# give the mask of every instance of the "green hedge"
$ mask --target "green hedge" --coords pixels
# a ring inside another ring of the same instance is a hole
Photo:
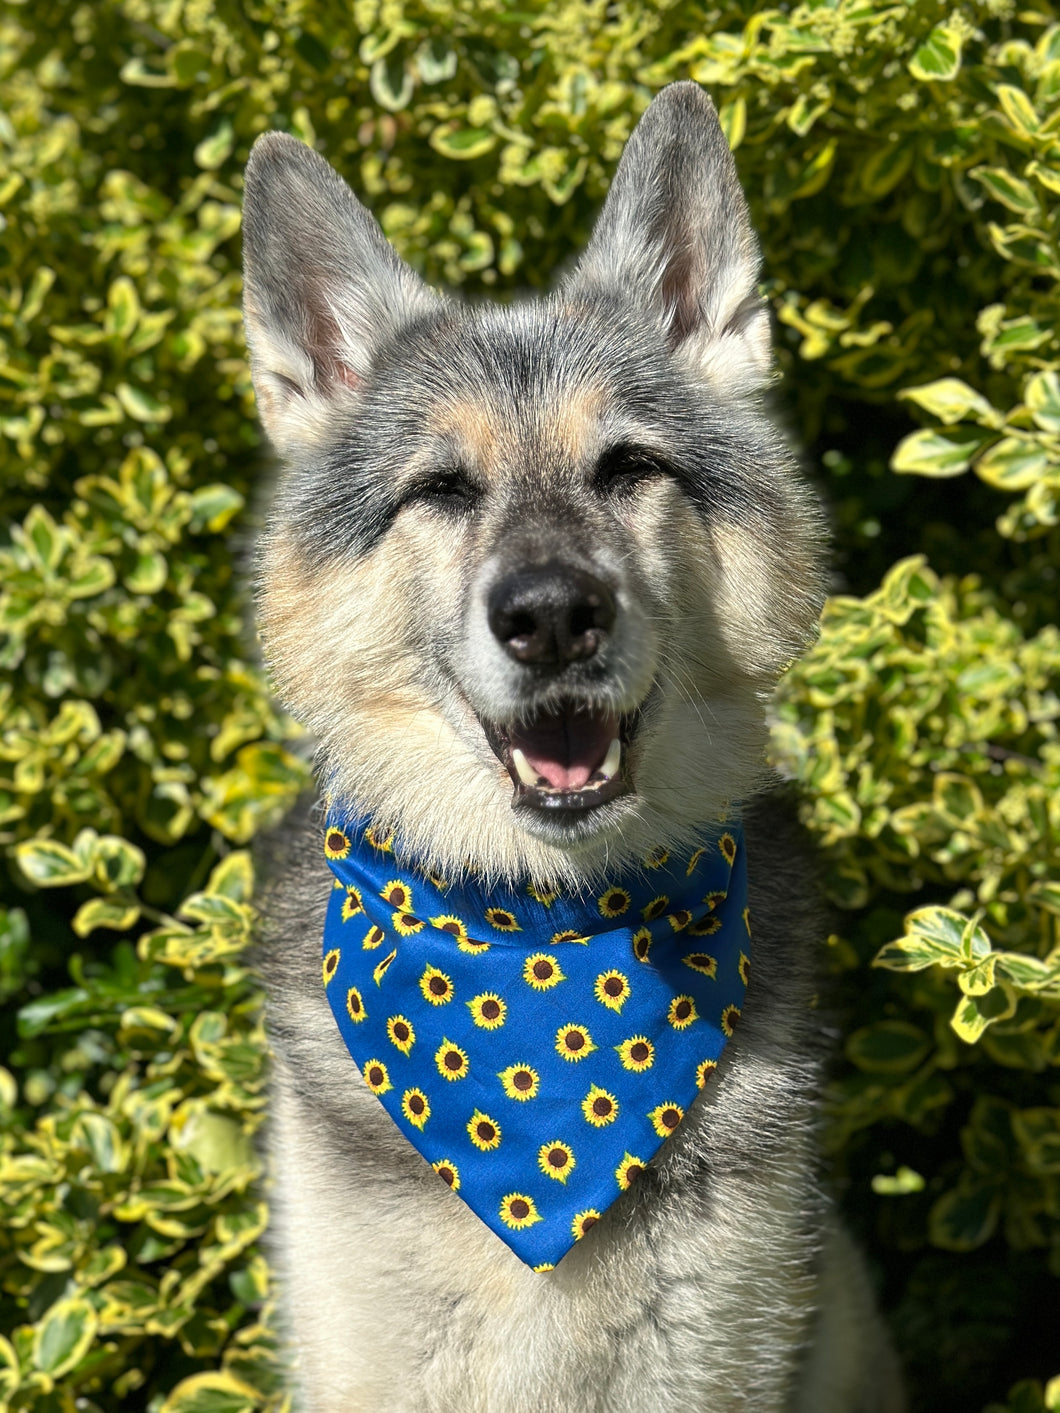
[[[787,677],[775,709],[777,765],[800,781],[837,910],[828,997],[847,1035],[834,1080],[830,1141],[834,1178],[873,1262],[921,1410],[1060,1410],[1060,862],[1060,636],[1053,625],[1060,559],[1060,17],[1043,1],[821,0],[769,11],[744,3],[395,0],[117,0],[107,5],[40,0],[0,9],[0,477],[10,526],[0,546],[0,836],[8,862],[0,920],[0,1209],[0,1410],[276,1413],[286,1405],[269,1328],[269,1275],[256,1246],[267,1217],[252,1140],[263,1111],[261,1002],[242,956],[254,921],[248,841],[287,807],[310,778],[293,726],[271,705],[252,647],[242,575],[267,472],[238,321],[241,166],[258,131],[282,127],[317,145],[368,199],[400,251],[433,281],[495,296],[546,283],[586,235],[629,129],[659,86],[690,75],[714,93],[761,231],[785,377],[778,394],[835,511],[837,583],[818,646]]]

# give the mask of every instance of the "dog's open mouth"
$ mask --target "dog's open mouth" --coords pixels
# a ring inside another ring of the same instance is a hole
[[[640,713],[620,716],[606,709],[572,708],[539,714],[528,722],[505,727],[482,723],[488,742],[511,776],[514,786],[513,807],[573,811],[588,811],[631,790],[627,753]]]

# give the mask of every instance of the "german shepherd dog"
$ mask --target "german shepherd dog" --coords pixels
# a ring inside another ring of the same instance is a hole
[[[260,418],[285,467],[260,551],[260,618],[266,658],[281,698],[314,738],[326,787],[393,832],[426,868],[579,889],[657,846],[692,848],[703,823],[743,814],[755,967],[739,1029],[682,1123],[633,1185],[547,1275],[531,1270],[437,1178],[369,1090],[345,1048],[320,985],[321,932],[332,881],[322,853],[323,817],[312,809],[274,841],[267,872],[263,953],[275,1057],[272,1094],[273,1246],[302,1413],[661,1413],[668,1409],[891,1413],[903,1407],[896,1365],[860,1263],[820,1190],[817,1156],[823,1025],[814,1001],[812,867],[763,770],[768,693],[812,633],[822,599],[823,519],[762,399],[771,364],[769,315],[756,290],[760,254],[733,161],[710,99],[684,82],[657,95],[632,134],[586,251],[548,299],[469,306],[430,290],[397,255],[374,220],[323,158],[283,133],[258,139],[245,176],[245,318]]]

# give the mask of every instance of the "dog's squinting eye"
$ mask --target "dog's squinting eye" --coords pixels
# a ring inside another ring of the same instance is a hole
[[[413,503],[418,503],[449,512],[459,512],[473,510],[482,499],[483,489],[461,470],[456,469],[434,473],[424,477],[412,485],[405,493],[400,502],[402,506]]]
[[[593,485],[596,490],[616,494],[628,493],[644,481],[671,474],[670,470],[657,455],[629,444],[620,444],[610,448],[602,455],[593,474]]]

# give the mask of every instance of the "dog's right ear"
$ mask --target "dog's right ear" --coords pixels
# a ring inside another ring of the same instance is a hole
[[[310,148],[285,133],[268,133],[256,140],[246,170],[243,221],[244,271],[244,320],[260,417],[273,444],[284,454],[326,440],[338,412],[355,402],[359,385],[371,367],[374,352],[415,315],[436,305],[438,299],[393,250],[376,221],[327,162]]]

